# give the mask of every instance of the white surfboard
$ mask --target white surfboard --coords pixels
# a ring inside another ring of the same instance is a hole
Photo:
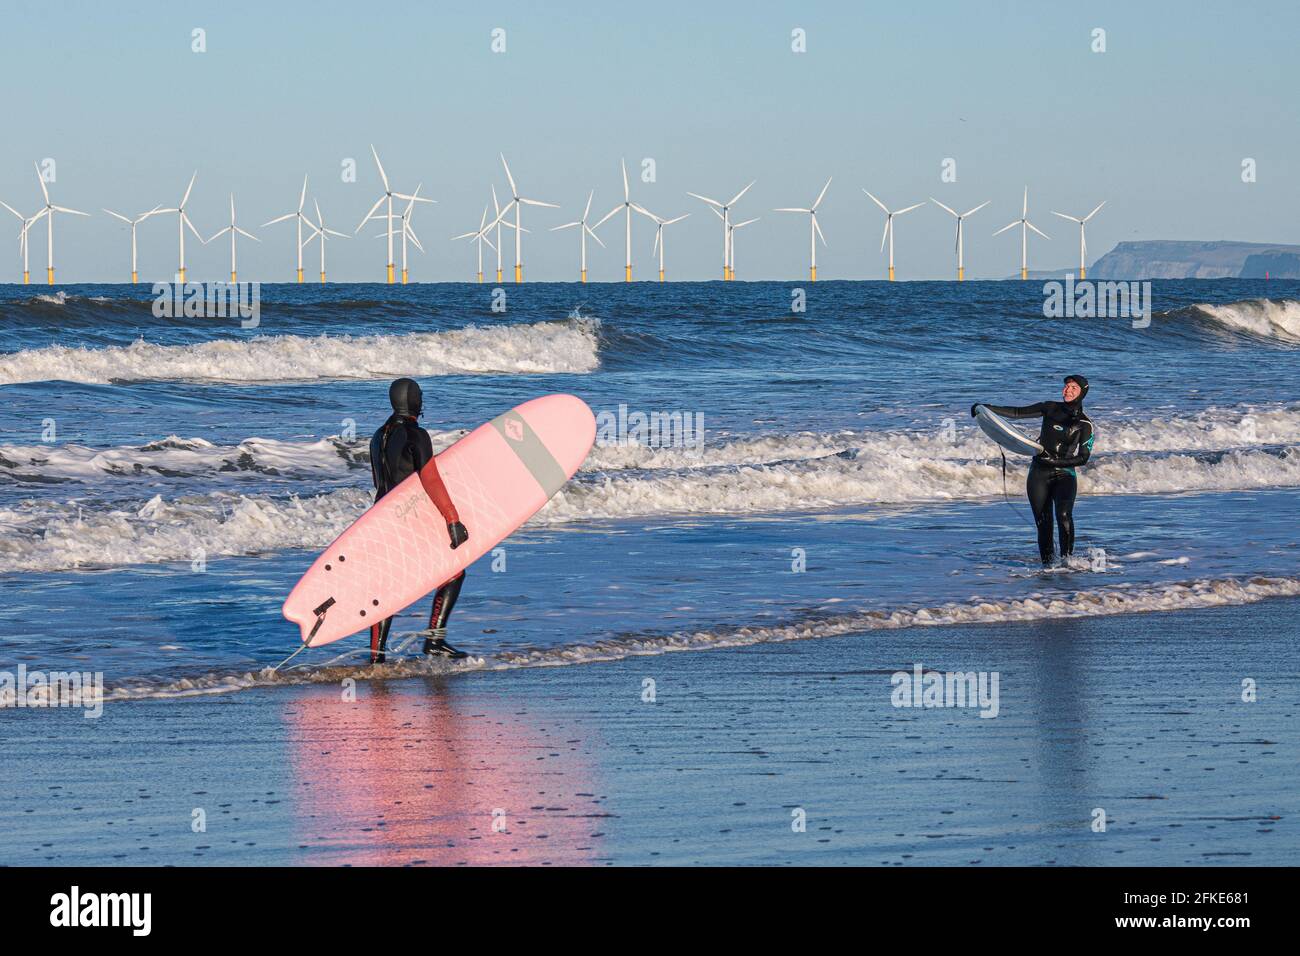
[[[1003,418],[983,405],[976,405],[976,420],[983,432],[1002,447],[1014,453],[1032,457],[1043,453],[1043,446],[1029,438]]]

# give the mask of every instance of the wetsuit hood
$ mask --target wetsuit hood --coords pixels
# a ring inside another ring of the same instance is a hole
[[[1072,382],[1077,384],[1081,390],[1079,397],[1070,402],[1065,403],[1071,410],[1077,412],[1082,410],[1083,401],[1087,394],[1089,389],[1089,384],[1085,376],[1077,374],[1066,375],[1063,381],[1063,385]]]
[[[413,418],[419,416],[422,410],[422,392],[418,383],[412,379],[403,377],[393,382],[389,390],[390,403],[396,414]]]

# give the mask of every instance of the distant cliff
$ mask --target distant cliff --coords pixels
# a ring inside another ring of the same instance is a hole
[[[1198,242],[1192,241],[1153,240],[1122,242],[1088,267],[1088,279],[1262,278],[1300,279],[1300,245],[1293,245],[1227,241]]]

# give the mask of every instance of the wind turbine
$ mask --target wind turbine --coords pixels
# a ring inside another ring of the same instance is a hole
[[[186,272],[185,259],[185,228],[187,227],[202,244],[202,238],[186,213],[185,208],[197,176],[197,171],[195,171],[178,207],[158,209],[157,213],[178,213],[179,253],[179,268],[177,276],[178,282],[183,285],[185,281]]]
[[[302,283],[304,279],[303,258],[303,250],[306,244],[303,239],[303,226],[305,222],[309,230],[313,230],[313,236],[315,227],[303,212],[307,188],[308,178],[305,175],[297,210],[278,217],[263,224],[263,228],[273,224],[292,219],[296,219],[297,235],[296,245],[297,255],[297,266],[296,275],[298,283]],[[309,236],[307,242],[311,240],[312,236]]]
[[[594,228],[599,228],[599,226],[622,210],[625,212],[625,248],[626,252],[625,267],[625,282],[631,282],[632,275],[631,215],[634,210],[649,217],[654,218],[647,210],[637,204],[630,201],[629,188],[629,183],[626,170],[625,160],[621,161],[625,200],[616,206],[596,223]]]
[[[1006,226],[992,234],[995,236],[1012,228],[1017,225],[1021,225],[1022,237],[1021,280],[1027,280],[1027,231],[1031,230],[1046,239],[1051,239],[1048,236],[1027,220],[1027,185],[1024,192],[1024,198],[1021,218],[1010,223]]]
[[[422,186],[422,182],[412,195],[408,196],[408,207],[400,214],[401,234],[402,238],[401,247],[402,258],[401,279],[401,284],[407,284],[408,277],[407,258],[407,242],[409,238],[423,254],[424,250],[411,226],[411,219],[415,202],[418,201],[435,202],[418,196]],[[377,238],[385,238],[382,233]]]
[[[487,222],[487,206],[485,206],[478,230],[466,233],[453,237],[453,241],[463,239],[473,239],[477,245],[478,263],[477,281],[481,284],[483,282],[482,247],[485,242],[498,253],[498,283],[500,280],[500,264],[499,233],[500,223],[496,224],[498,231],[498,246],[493,246],[492,242],[487,236],[487,231],[493,226]]]
[[[576,226],[580,228],[580,282],[586,283],[587,279],[586,252],[585,240],[588,234],[604,248],[604,244],[595,233],[593,228],[587,225],[587,221],[594,196],[594,189],[590,194],[585,210],[580,220],[553,227],[550,231],[557,231]],[[615,212],[621,207],[615,207]],[[628,274],[630,280],[630,265]]]
[[[325,247],[329,237],[348,238],[345,234],[330,229],[325,226],[318,201],[314,199],[313,201],[318,221],[314,224],[309,223],[314,229],[313,235],[309,237],[303,245],[308,245],[316,238],[320,238],[320,283],[325,285],[326,279]]]
[[[731,279],[734,280],[735,276],[735,249],[734,234],[736,230],[759,220],[757,217],[737,223],[727,223],[727,242],[730,252],[730,270]],[[714,210],[715,214],[721,218],[722,214]]]
[[[121,214],[105,208],[103,211],[129,225],[131,242],[131,284],[138,283],[136,228],[138,224],[159,211],[157,205],[154,209],[133,219]]]
[[[863,192],[886,213],[886,221],[881,246],[882,252],[887,239],[889,248],[888,267],[888,280],[893,282],[895,277],[894,260],[894,228],[893,223],[894,217],[916,209],[925,204],[924,201],[892,212],[876,197],[864,188]]]
[[[46,214],[46,210],[42,209],[30,218],[25,217],[12,207],[0,200],[0,205],[19,218],[21,225],[19,235],[20,252],[23,260],[23,285],[29,284],[29,277],[28,254],[29,248],[28,233],[31,226]]]
[[[724,248],[723,277],[724,281],[730,280],[732,276],[731,241],[730,221],[729,214],[730,208],[751,188],[755,181],[751,181],[751,183],[742,189],[738,194],[725,204],[713,199],[697,194],[688,191],[688,195],[701,200],[715,207],[715,211],[720,211],[720,216],[723,222]]]
[[[956,218],[956,236],[955,245],[957,256],[957,281],[964,281],[963,234],[963,220],[988,205],[990,201],[986,201],[964,213],[959,214],[953,209],[930,196],[930,200]]]
[[[431,199],[421,198],[415,201],[413,196],[393,191],[390,187],[389,182],[376,150],[372,143],[371,148],[384,188],[384,193],[373,205],[354,232],[357,233],[382,205],[387,204],[386,213],[387,226],[386,235],[388,240],[387,253],[386,280],[388,284],[394,284],[393,227],[393,199],[398,198],[410,201],[433,202]]]
[[[661,218],[649,212],[651,217],[657,224],[653,249],[658,252],[659,260],[659,282],[665,282],[663,230],[665,226],[678,222],[688,217],[689,213],[667,220]]]
[[[498,221],[509,212],[513,205],[515,212],[515,221],[512,227],[515,231],[515,283],[522,283],[521,235],[523,231],[521,225],[521,213],[523,205],[529,205],[554,208],[559,208],[556,204],[542,201],[521,196],[511,174],[503,154],[500,155],[510,187],[512,197],[498,215]]]
[[[230,280],[232,284],[237,282],[236,240],[238,234],[254,241],[260,241],[259,239],[236,225],[235,203],[232,192],[230,199],[231,220],[230,225],[217,232],[203,243],[207,244],[225,234],[230,233],[231,257]]]
[[[816,240],[820,237],[823,245],[827,245],[817,221],[817,208],[824,197],[832,180],[829,177],[827,183],[810,208],[788,207],[780,208],[773,210],[797,213],[808,213],[810,217],[810,281],[815,282],[817,277],[816,254]]]
[[[59,212],[83,216],[89,216],[89,214],[53,204],[50,200],[46,185],[38,164],[34,163],[34,165],[45,201],[45,205],[42,211],[46,217],[47,225],[47,284],[54,285],[53,236],[54,213]]]
[[[1054,211],[1053,214],[1078,223],[1080,228],[1080,261],[1079,278],[1082,282],[1086,278],[1086,247],[1085,224],[1104,206],[1106,201],[1103,201],[1082,219]]]

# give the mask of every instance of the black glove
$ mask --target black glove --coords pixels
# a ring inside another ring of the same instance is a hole
[[[468,532],[463,523],[456,521],[448,523],[447,528],[450,539],[450,545],[451,549],[455,549],[468,540]]]
[[[1039,455],[1037,461],[1042,465],[1046,467],[1053,468],[1062,467],[1060,464],[1058,459],[1044,455]]]
[[[982,403],[976,403],[971,406],[970,413],[971,417],[977,417],[977,409]]]

